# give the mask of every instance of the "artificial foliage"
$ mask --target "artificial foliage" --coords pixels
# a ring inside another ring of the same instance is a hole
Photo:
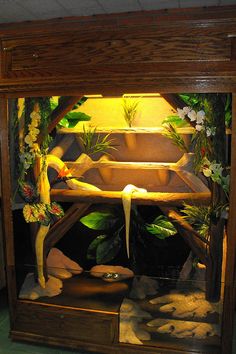
[[[125,221],[123,209],[118,206],[105,207],[101,206],[100,208],[84,216],[80,220],[81,223],[90,229],[101,231],[99,235],[95,237],[89,246],[87,252],[88,259],[95,260],[97,264],[101,264],[108,263],[114,259],[119,253],[125,242]],[[163,240],[176,234],[176,230],[172,223],[163,215],[156,216],[151,223],[145,222],[135,206],[133,206],[131,212],[130,238],[132,246],[131,249],[131,265],[137,264],[136,243],[139,242],[145,247],[145,239],[149,237],[156,238],[160,240]]]

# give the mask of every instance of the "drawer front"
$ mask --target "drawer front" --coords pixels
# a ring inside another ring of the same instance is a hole
[[[55,307],[40,305],[36,303],[28,303],[20,302],[18,305],[13,330],[22,332],[39,334],[44,336],[58,338],[58,337],[86,341],[93,343],[111,344],[115,341],[118,335],[118,315],[112,314],[108,314],[67,309],[60,307]]]
[[[93,69],[91,75],[95,77],[97,68],[97,74],[101,74],[100,68],[119,66],[126,70],[131,65],[151,64],[169,62],[210,61],[229,61],[231,54],[231,40],[219,29],[214,28],[210,30],[206,28],[200,28],[188,25],[175,27],[152,26],[146,28],[140,27],[128,29],[100,30],[96,32],[76,32],[57,35],[31,36],[23,38],[9,39],[2,40],[2,52],[3,56],[2,77],[37,77],[79,73],[83,75],[84,70],[89,77],[89,68]]]

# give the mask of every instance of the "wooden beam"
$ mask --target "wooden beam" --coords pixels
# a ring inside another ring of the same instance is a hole
[[[73,109],[74,105],[81,99],[81,96],[66,96],[63,100],[51,113],[48,117],[48,121],[50,122],[48,126],[48,133],[49,135],[63,117],[69,112]],[[40,134],[38,138],[38,142],[39,144],[42,142],[43,138],[42,134]]]
[[[207,266],[208,262],[206,250],[207,245],[202,240],[200,235],[193,229],[191,225],[184,220],[183,219],[180,214],[173,210],[169,210],[168,216],[175,225],[179,233],[190,247],[193,252],[201,261],[201,262]]]
[[[75,203],[67,210],[63,218],[61,219],[55,224],[52,227],[49,231],[45,240],[44,250],[46,255],[50,250],[65,234],[79,219],[88,208],[89,208],[90,204],[86,203]]]
[[[189,204],[200,205],[208,205],[210,201],[211,194],[206,192],[200,193],[174,193],[152,192],[142,193],[134,192],[132,195],[132,202],[138,204],[153,205],[175,205],[173,206],[183,205],[184,202]],[[112,191],[87,191],[77,190],[55,189],[51,189],[51,201],[70,202],[74,202],[101,203],[121,203],[122,197],[122,192]]]

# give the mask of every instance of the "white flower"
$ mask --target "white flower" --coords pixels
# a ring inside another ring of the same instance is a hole
[[[183,107],[183,111],[186,115],[187,114],[191,111],[191,108],[187,106],[185,107]]]
[[[203,128],[203,126],[199,124],[198,123],[195,127],[195,128],[197,131],[201,131]]]
[[[184,112],[185,111],[179,108],[177,108],[177,111],[178,115],[181,119],[185,119],[185,117],[186,113]]]
[[[187,114],[191,122],[192,121],[196,121],[197,117],[197,113],[193,110],[192,110]]]
[[[196,123],[198,124],[202,124],[204,121],[205,117],[205,113],[202,109],[201,111],[198,111],[196,117]]]

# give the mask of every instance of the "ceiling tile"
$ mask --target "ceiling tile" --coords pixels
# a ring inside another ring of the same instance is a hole
[[[62,0],[58,0],[56,1],[67,10],[70,14],[71,15],[77,15],[86,16],[96,14],[104,13],[104,11],[101,5],[95,0],[79,0],[81,1],[75,0],[65,0],[67,1]]]
[[[236,5],[236,0],[220,0],[220,5]]]
[[[29,11],[28,11],[19,4],[16,2],[4,1],[0,1],[0,23],[1,21],[1,17],[9,22],[16,22],[30,20],[34,20],[37,18]]]
[[[178,8],[179,6],[179,1],[177,0],[139,0],[139,1],[141,5],[144,10],[158,10],[163,9]]]
[[[102,6],[104,9],[106,13],[112,13],[125,12],[138,11],[142,10],[142,6],[141,8],[140,3],[138,0],[118,0],[120,1],[114,0],[98,0],[98,1]]]
[[[30,12],[37,15],[37,18],[43,14],[55,12],[55,13],[59,11],[64,10],[65,9],[54,0],[17,0],[18,4],[22,6],[22,7],[26,9]]]
[[[197,7],[214,6],[215,6],[219,4],[219,0],[187,0],[189,1],[184,0],[180,0],[180,7],[182,8]]]
[[[139,0],[141,5],[142,6],[144,10],[152,10],[159,9],[174,8],[178,8],[179,6],[179,1],[177,0]]]

